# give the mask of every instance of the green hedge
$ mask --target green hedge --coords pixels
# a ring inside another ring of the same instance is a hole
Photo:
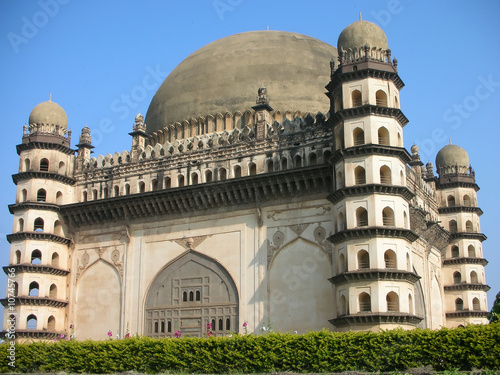
[[[0,345],[0,349],[6,355],[0,355],[0,372],[31,372],[112,373],[130,371],[146,373],[171,372],[196,373],[228,373],[309,372],[318,373],[352,371],[394,371],[430,365],[438,371],[455,369],[464,370],[481,369],[500,370],[500,324],[472,325],[458,329],[424,330],[418,329],[407,331],[399,329],[377,333],[367,332],[355,332],[339,333],[323,331],[301,335],[285,333],[272,333],[264,335],[237,335],[221,338],[191,338],[169,339],[136,338],[107,341],[65,341],[50,343],[36,343],[16,344],[16,368],[8,366],[7,344]]]

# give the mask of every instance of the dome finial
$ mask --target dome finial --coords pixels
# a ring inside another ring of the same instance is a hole
[[[359,20],[362,21],[362,14],[363,13],[359,12]]]
[[[449,144],[451,145],[452,144],[451,137],[449,139]]]
[[[51,93],[49,93],[49,101],[51,101]]]

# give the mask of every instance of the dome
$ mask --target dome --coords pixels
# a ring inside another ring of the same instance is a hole
[[[338,39],[337,46],[338,49],[348,50],[350,48],[359,48],[367,45],[371,47],[376,47],[384,50],[389,49],[387,38],[383,30],[375,24],[364,20],[360,20],[353,23],[346,27],[341,33]]]
[[[450,144],[442,148],[438,153],[436,157],[436,168],[447,167],[452,167],[456,166],[469,168],[469,158],[467,152],[462,148],[456,145]]]
[[[337,48],[311,37],[295,33],[278,31],[254,31],[234,35],[212,42],[191,54],[172,71],[160,87],[153,98],[146,115],[147,132],[151,133],[175,122],[180,122],[189,118],[238,111],[242,113],[254,106],[259,87],[265,86],[269,96],[269,103],[274,110],[308,113],[315,114],[319,112],[326,114],[329,109],[329,101],[325,93],[325,87],[330,80],[330,60],[337,57]]]
[[[59,125],[62,128],[67,129],[68,121],[66,113],[61,106],[56,103],[49,100],[50,101],[43,102],[34,107],[29,117],[29,124]]]

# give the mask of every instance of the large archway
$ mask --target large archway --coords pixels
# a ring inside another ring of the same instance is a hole
[[[145,335],[153,337],[173,337],[178,330],[185,336],[201,337],[207,333],[207,324],[211,324],[211,329],[214,335],[223,336],[231,332],[238,332],[238,294],[236,286],[228,272],[218,263],[212,259],[192,250],[171,263],[158,274],[151,285],[147,294],[145,304]]]

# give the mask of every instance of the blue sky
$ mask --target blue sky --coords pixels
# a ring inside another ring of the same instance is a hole
[[[44,0],[36,1],[3,0],[0,4],[0,104],[3,132],[2,137],[0,177],[4,182],[0,199],[0,265],[8,265],[9,245],[4,236],[12,231],[12,218],[6,207],[15,201],[15,187],[10,176],[17,172],[19,160],[14,147],[21,142],[22,129],[35,105],[52,97],[67,113],[75,145],[82,127],[87,124],[92,130],[96,155],[131,149],[130,131],[137,112],[146,113],[151,99],[164,78],[190,53],[217,39],[240,32],[269,29],[303,33],[335,46],[341,29],[358,19],[361,11],[364,19],[379,24],[387,34],[392,54],[399,62],[399,73],[406,85],[401,94],[401,108],[410,121],[404,130],[405,148],[417,142],[424,163],[435,158],[437,151],[451,140],[467,150],[480,188],[478,199],[484,214],[481,218],[482,231],[489,239],[483,244],[485,256],[490,262],[486,269],[487,282],[492,288],[488,295],[490,307],[500,287],[500,232],[500,206],[497,192],[500,181],[496,152],[500,134],[497,111],[500,104],[500,42],[500,1],[429,0],[303,1],[219,0],[147,1]],[[0,290],[5,290],[6,276],[2,273],[0,277]]]

